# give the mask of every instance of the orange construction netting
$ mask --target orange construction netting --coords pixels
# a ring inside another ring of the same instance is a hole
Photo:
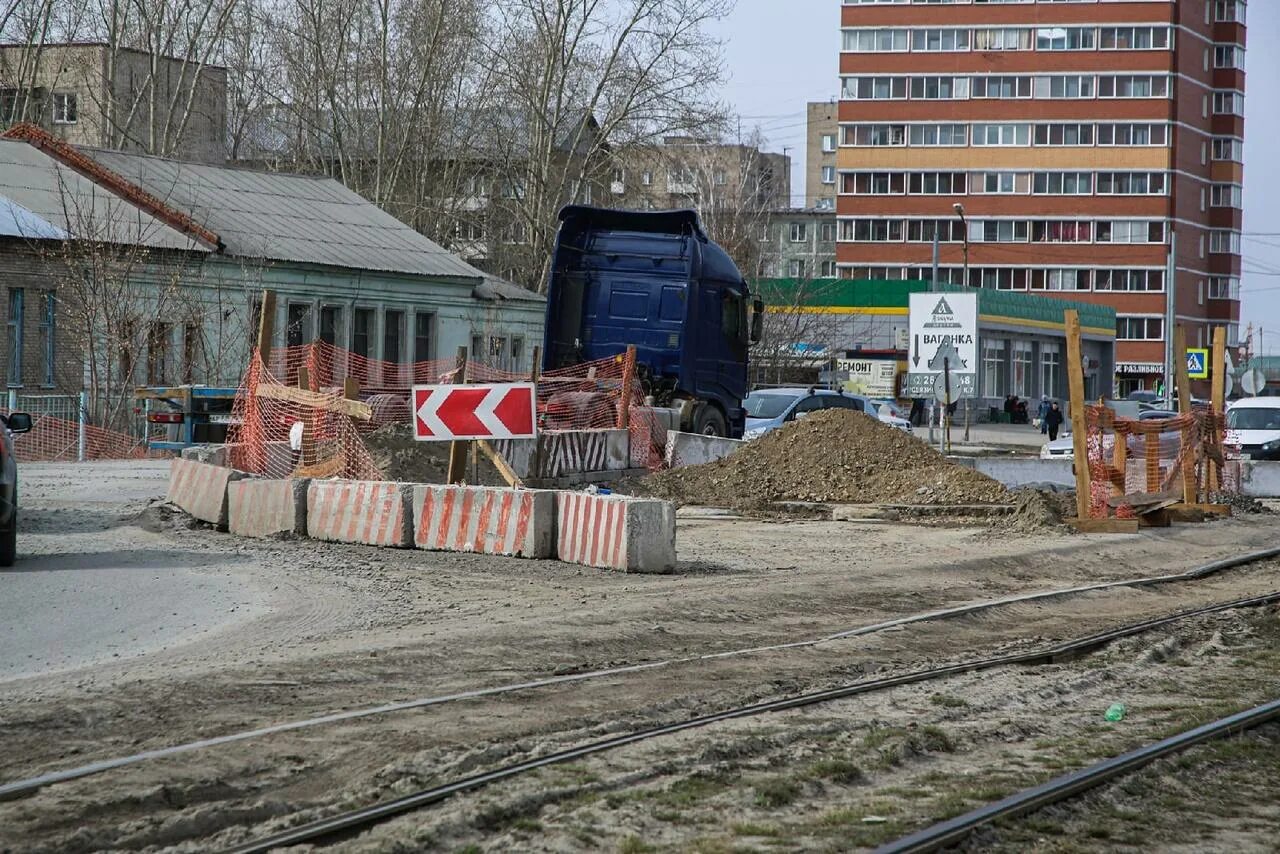
[[[462,382],[456,360],[434,360],[400,364],[361,357],[323,342],[274,350],[265,366],[255,353],[235,401],[228,437],[234,468],[273,477],[300,476],[381,479],[382,475],[361,436],[392,424],[411,425],[411,386]],[[625,383],[625,359],[621,356],[539,374],[518,373],[474,361],[467,363],[465,382],[536,382],[539,432],[617,428],[622,420],[620,402],[628,384],[631,404],[625,417],[631,440],[633,465],[660,468],[665,453],[666,431],[652,411],[644,406],[640,382]]]
[[[47,415],[34,415],[31,431],[13,436],[14,457],[20,462],[65,462],[132,459],[163,456],[158,453],[149,453],[142,438],[88,424],[82,425],[78,422]]]
[[[1171,499],[1209,502],[1239,490],[1239,467],[1225,443],[1225,419],[1222,414],[1200,409],[1168,419],[1140,420],[1119,418],[1106,406],[1091,405],[1086,408],[1087,446],[1090,483],[1090,509],[1092,518],[1133,518],[1146,507]]]

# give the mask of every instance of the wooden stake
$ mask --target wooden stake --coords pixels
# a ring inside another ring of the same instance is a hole
[[[465,441],[453,441],[450,445],[450,452],[447,476],[447,483],[452,484],[461,483],[465,476],[467,452],[469,443]],[[464,384],[467,380],[468,350],[465,346],[460,346],[457,351],[454,384]]]
[[[1072,428],[1076,483],[1077,518],[1082,522],[1091,519],[1091,480],[1088,463],[1084,385],[1080,324],[1078,311],[1069,309],[1064,311],[1069,381],[1069,400]]]
[[[1174,332],[1174,358],[1175,374],[1178,386],[1178,413],[1184,415],[1192,413],[1190,387],[1186,351],[1186,330],[1182,324],[1176,324]],[[1197,502],[1197,487],[1195,475],[1196,455],[1191,448],[1182,449],[1182,472],[1184,503],[1193,504]],[[1187,435],[1184,431],[1183,444]]]
[[[302,403],[301,410],[302,435],[300,445],[300,465],[304,468],[315,465],[315,409]],[[304,365],[299,367],[298,374],[298,387],[310,392],[308,368]]]
[[[1220,449],[1221,432],[1217,428],[1224,418],[1225,408],[1226,366],[1226,331],[1224,327],[1214,327],[1212,339],[1211,368],[1211,393],[1210,408],[1214,426],[1213,434],[1208,441],[1212,447]],[[1220,490],[1221,475],[1220,464],[1207,453],[1206,459],[1208,490],[1212,495]]]
[[[261,299],[258,334],[257,339],[257,350],[263,366],[267,367],[272,347],[272,342],[276,305],[276,296],[273,290],[263,290]]]
[[[623,371],[621,393],[619,404],[617,423],[618,429],[628,429],[630,425],[630,410],[636,361],[636,346],[628,345],[623,361]]]
[[[515,473],[502,455],[486,440],[480,440],[475,443],[495,467],[510,487],[516,488],[523,486],[523,482]]]

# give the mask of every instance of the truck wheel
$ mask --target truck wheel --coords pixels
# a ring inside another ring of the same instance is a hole
[[[724,415],[714,406],[707,404],[701,404],[694,416],[694,432],[702,435],[722,437],[727,436],[727,425]]]
[[[15,507],[9,524],[0,530],[0,567],[12,567],[16,559],[16,537],[18,524],[17,511]]]

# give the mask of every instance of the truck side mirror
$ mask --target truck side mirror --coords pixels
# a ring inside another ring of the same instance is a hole
[[[11,433],[16,434],[26,433],[32,428],[32,419],[30,415],[24,412],[11,412],[5,419],[6,426]]]
[[[763,320],[765,307],[762,299],[757,297],[753,300],[752,307],[752,315],[750,327],[750,342],[755,345],[761,341],[763,332]]]

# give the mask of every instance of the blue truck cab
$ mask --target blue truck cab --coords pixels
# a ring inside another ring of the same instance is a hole
[[[549,277],[543,368],[550,370],[617,356],[635,344],[639,379],[657,407],[676,409],[679,429],[711,435],[741,437],[746,422],[742,402],[748,391],[748,349],[760,337],[763,304],[752,298],[744,278],[726,252],[708,238],[694,210],[648,212],[616,210],[573,205],[563,208]]]

